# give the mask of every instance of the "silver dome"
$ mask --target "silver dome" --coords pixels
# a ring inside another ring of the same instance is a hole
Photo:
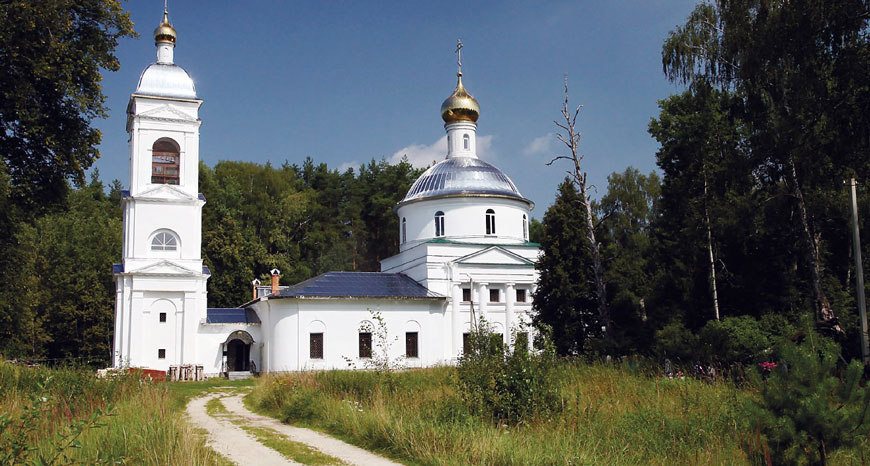
[[[477,158],[471,157],[452,157],[438,163],[431,167],[418,178],[400,204],[427,198],[456,195],[486,195],[516,198],[528,202],[520,193],[511,179],[498,168]]]
[[[135,93],[142,95],[191,99],[197,99],[196,91],[193,80],[183,68],[174,64],[152,63],[143,72],[140,77]]]

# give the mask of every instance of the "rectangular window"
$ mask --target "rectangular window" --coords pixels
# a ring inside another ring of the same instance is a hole
[[[470,348],[469,346],[470,344],[470,333],[464,333],[463,336],[463,354],[467,354]]]
[[[494,333],[490,335],[490,348],[491,348],[499,352],[503,352],[504,348],[504,338],[503,334],[499,333]]]
[[[166,355],[166,350],[164,349],[158,349],[158,359],[165,359]]]
[[[160,314],[159,312],[159,322],[164,323],[165,323],[167,318],[167,314],[165,312],[161,312]]]
[[[526,290],[524,289],[517,289],[516,292],[516,301],[519,302],[526,302]]]
[[[323,359],[323,333],[310,333],[310,359]]]
[[[406,358],[418,358],[418,332],[406,332]]]
[[[466,302],[470,302],[471,300],[471,296],[472,296],[470,288],[463,288],[462,291],[462,301]]]
[[[500,294],[498,289],[490,289],[489,291],[490,297],[489,301],[495,303],[499,302]]]
[[[372,334],[369,332],[359,332],[359,358],[372,358]]]

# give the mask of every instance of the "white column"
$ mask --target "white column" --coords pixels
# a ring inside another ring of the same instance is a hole
[[[487,319],[487,305],[489,297],[488,294],[488,283],[484,282],[478,284],[478,319]]]
[[[451,319],[452,319],[451,336],[451,350],[450,359],[458,355],[461,349],[462,336],[460,306],[461,305],[462,293],[461,285],[455,282],[452,286]]]
[[[514,307],[516,295],[515,290],[515,284],[510,282],[505,284],[505,300],[506,304],[505,321],[505,329],[504,342],[506,348],[510,348],[512,330],[514,319]]]
[[[143,340],[141,331],[142,327],[144,307],[144,293],[140,291],[132,291],[132,302],[130,316],[128,323],[128,339],[127,343],[128,349],[127,357],[131,366],[143,366],[144,351],[142,347]]]
[[[121,350],[123,343],[123,338],[124,310],[125,297],[123,283],[126,277],[120,276],[116,278],[116,292],[115,315],[114,330],[112,352],[112,367],[116,368],[120,367]]]
[[[184,295],[184,312],[182,315],[181,336],[180,340],[181,354],[181,364],[198,364],[203,362],[196,353],[196,343],[197,333],[200,317],[200,303],[205,303],[204,298],[200,290],[187,291]],[[198,285],[201,289],[202,284]]]

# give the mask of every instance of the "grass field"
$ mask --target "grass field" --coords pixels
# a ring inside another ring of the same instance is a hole
[[[151,383],[131,374],[112,379],[98,379],[90,368],[66,368],[56,369],[32,368],[0,363],[0,464],[13,464],[37,462],[51,463],[174,464],[221,465],[227,463],[205,446],[202,438],[181,418],[187,400],[196,394],[229,383],[221,380],[202,382],[170,383]],[[18,458],[10,458],[17,450]]]
[[[262,377],[247,401],[262,412],[288,422],[316,428],[409,464],[492,464],[515,465],[548,464],[764,464],[762,441],[753,431],[741,409],[753,392],[724,383],[711,384],[691,379],[672,380],[631,373],[625,369],[601,364],[565,364],[559,369],[565,371],[561,393],[561,413],[512,427],[469,414],[454,388],[455,369],[446,367],[400,373],[387,385],[377,373],[337,371]],[[836,454],[831,464],[864,464],[860,450]]]
[[[745,415],[743,405],[755,395],[752,390],[723,383],[712,384],[690,379],[670,380],[643,374],[628,368],[602,364],[561,364],[559,407],[553,414],[519,424],[507,425],[471,413],[456,388],[456,368],[444,367],[382,375],[371,372],[327,371],[262,377],[258,380],[152,383],[131,375],[99,380],[91,370],[30,368],[0,363],[0,464],[60,464],[75,463],[224,465],[228,462],[206,447],[202,437],[183,420],[184,406],[191,397],[223,387],[254,387],[245,401],[249,407],[291,423],[312,427],[408,464],[444,465],[475,464],[531,465],[536,464],[764,464],[763,442]],[[829,464],[848,465],[870,464],[870,438],[857,448],[835,452]],[[251,432],[267,440],[267,432]]]

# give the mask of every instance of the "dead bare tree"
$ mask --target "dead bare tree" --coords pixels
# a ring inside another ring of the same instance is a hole
[[[548,166],[559,160],[567,160],[573,164],[573,169],[568,171],[570,176],[579,189],[581,200],[581,208],[585,210],[586,224],[586,244],[592,256],[593,262],[592,267],[595,290],[598,303],[598,316],[601,324],[605,339],[609,341],[612,334],[612,328],[606,293],[606,284],[600,250],[600,244],[596,239],[592,206],[587,179],[587,174],[582,170],[581,163],[584,157],[579,148],[581,134],[576,129],[576,120],[583,105],[578,105],[572,113],[569,107],[568,79],[566,73],[564,81],[565,99],[561,113],[565,123],[554,120],[555,125],[561,129],[563,133],[557,134],[557,138],[569,149],[571,155],[563,155],[557,156],[548,162]]]

